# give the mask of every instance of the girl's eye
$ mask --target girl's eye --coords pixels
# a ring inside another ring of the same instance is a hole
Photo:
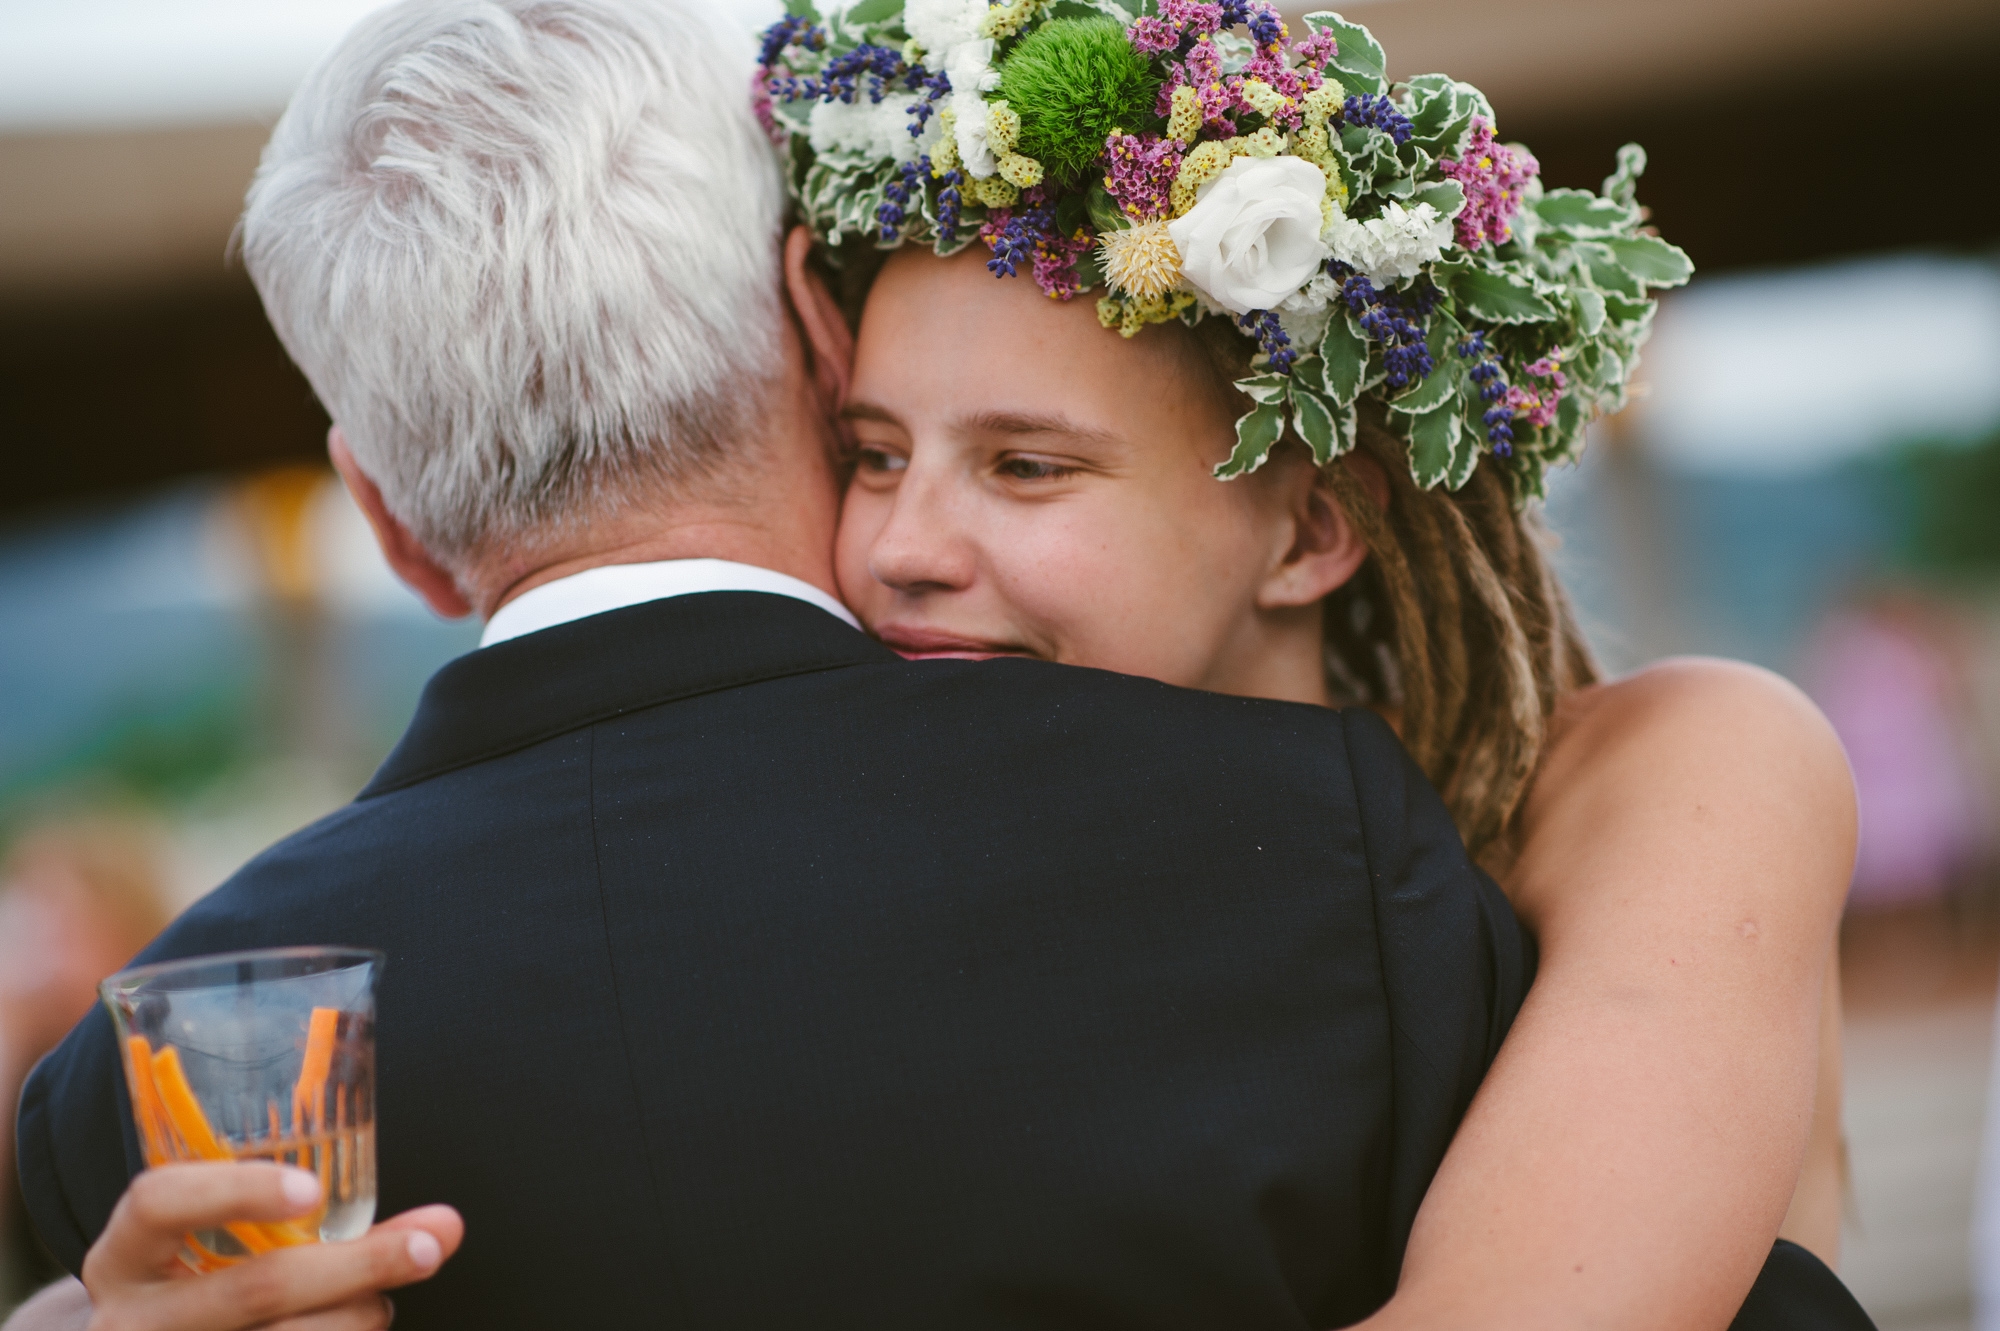
[[[1012,479],[1027,481],[1036,481],[1058,479],[1072,474],[1075,469],[1040,459],[1016,456],[1007,458],[1000,463],[998,469],[1002,475]]]
[[[858,450],[858,464],[861,470],[877,473],[895,473],[907,469],[908,459],[884,449],[862,445]]]

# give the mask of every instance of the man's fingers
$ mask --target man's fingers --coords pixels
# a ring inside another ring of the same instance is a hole
[[[95,1290],[102,1281],[128,1281],[154,1276],[174,1261],[185,1231],[219,1227],[229,1221],[278,1221],[304,1214],[318,1204],[321,1193],[319,1181],[306,1171],[265,1163],[214,1162],[163,1165],[140,1172],[121,1198],[104,1233],[85,1261],[84,1283]]]

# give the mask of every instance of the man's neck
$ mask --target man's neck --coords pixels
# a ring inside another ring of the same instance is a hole
[[[713,510],[669,515],[631,515],[629,521],[592,524],[590,535],[595,538],[587,548],[558,552],[528,562],[531,567],[509,569],[513,579],[481,592],[477,609],[487,619],[501,607],[529,590],[598,566],[700,558],[727,560],[788,574],[837,597],[829,543],[815,547],[738,511]]]

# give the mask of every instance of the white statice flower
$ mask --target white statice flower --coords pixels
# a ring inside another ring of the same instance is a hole
[[[1426,264],[1437,261],[1454,240],[1452,221],[1426,202],[1406,210],[1400,203],[1390,202],[1378,217],[1358,223],[1335,207],[1321,235],[1334,257],[1356,269],[1377,284],[1414,278]]]
[[[1310,350],[1320,342],[1334,314],[1341,285],[1321,270],[1303,287],[1279,303],[1275,309],[1281,326],[1294,345],[1302,350]]]
[[[1293,155],[1272,158],[1238,157],[1218,177],[1199,188],[1193,208],[1169,225],[1169,233],[1183,256],[1183,274],[1190,286],[1222,308],[1239,315],[1274,308],[1305,285],[1329,255],[1320,235],[1326,177],[1317,166]]]
[[[993,38],[962,42],[953,49],[945,67],[952,89],[950,104],[954,112],[956,143],[961,161],[966,171],[975,178],[989,178],[997,172],[997,158],[989,143],[989,113],[981,93],[999,87],[999,74],[991,68]]]
[[[900,91],[890,93],[879,103],[871,103],[863,90],[852,104],[837,101],[814,103],[809,119],[809,140],[817,155],[845,152],[876,160],[887,158],[899,163],[917,160],[937,138],[936,117],[932,117],[921,137],[912,137],[907,129],[912,118],[909,109],[914,97]]]
[[[980,39],[980,29],[988,11],[988,0],[906,0],[903,13],[904,30],[924,49],[927,65],[934,70],[943,68],[957,47]]]

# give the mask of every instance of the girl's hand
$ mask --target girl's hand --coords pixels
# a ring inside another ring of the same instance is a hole
[[[389,1325],[394,1310],[382,1292],[429,1278],[457,1248],[463,1236],[463,1220],[448,1206],[420,1207],[376,1226],[361,1239],[280,1249],[211,1274],[195,1277],[177,1259],[183,1233],[236,1221],[282,1221],[310,1212],[319,1201],[320,1184],[309,1172],[263,1163],[172,1164],[147,1170],[134,1179],[84,1263],[82,1287],[47,1294],[22,1309],[4,1331],[251,1331],[376,1331]]]

